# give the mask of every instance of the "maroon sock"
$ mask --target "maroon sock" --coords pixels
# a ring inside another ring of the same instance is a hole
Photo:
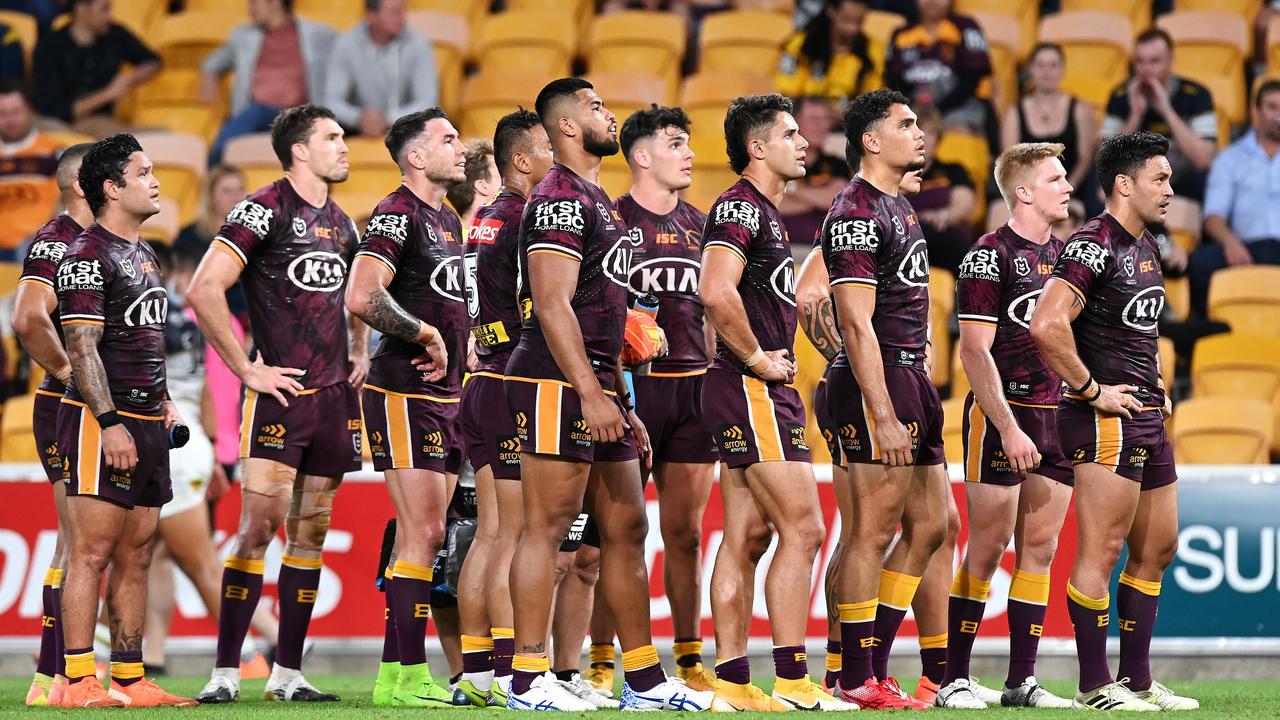
[[[512,679],[511,692],[518,695],[528,692],[533,681],[544,673],[541,671],[514,670],[512,673]]]
[[[775,667],[775,675],[779,679],[797,680],[808,676],[807,657],[805,646],[774,646],[773,651],[773,659]]]
[[[1007,609],[1010,632],[1010,661],[1005,687],[1014,688],[1019,686],[1029,677],[1034,676],[1039,641],[1042,634],[1047,609],[1046,605],[1030,603],[1009,599]]]
[[[392,598],[395,623],[401,664],[405,666],[422,664],[426,662],[425,647],[425,638],[430,609],[431,580],[417,577],[410,577],[400,573],[405,563],[397,561],[397,573],[391,581],[394,587]]]
[[[751,672],[749,658],[741,656],[717,662],[715,669],[717,679],[740,685],[744,685],[751,682]]]
[[[1068,582],[1068,609],[1074,628],[1079,668],[1079,689],[1084,693],[1114,682],[1108,666],[1106,643],[1109,624],[1109,595],[1097,600],[1081,593]]]
[[[393,611],[393,597],[392,582],[387,579],[384,583],[384,641],[381,662],[400,662],[395,621]]]
[[[883,679],[889,676],[887,669],[890,652],[898,630],[906,615],[907,611],[880,603],[877,608],[874,626],[874,648],[872,654],[872,670],[876,678]]]
[[[303,650],[309,624],[314,607],[321,573],[319,561],[294,558],[286,555],[282,563],[277,582],[280,621],[275,663],[287,669],[300,670]]]
[[[667,678],[660,662],[639,669],[623,671],[626,685],[636,692],[645,692],[663,683]]]
[[[54,605],[56,588],[46,584],[42,589],[41,643],[35,672],[51,677],[56,673],[57,637],[59,630],[57,626]]]
[[[263,579],[263,561],[233,557],[227,557],[222,579],[215,668],[239,668],[241,649],[262,591]]]
[[[1120,652],[1118,676],[1129,679],[1127,686],[1134,691],[1142,691],[1150,688],[1152,681],[1150,666],[1150,649],[1158,608],[1160,583],[1138,580],[1122,573],[1117,593],[1117,612],[1120,628]]]
[[[921,648],[920,653],[922,668],[922,675],[934,684],[941,685],[948,663],[947,657],[948,647],[941,648]]]
[[[840,627],[841,643],[841,668],[839,680],[842,689],[851,690],[862,686],[867,679],[874,678],[872,651],[874,640],[874,617],[852,621],[844,618],[845,612],[842,606]],[[862,608],[860,612],[867,614],[873,613],[875,608]],[[870,603],[875,604],[873,599]]]
[[[486,652],[470,652],[462,653],[462,673],[484,673],[494,670],[493,654]],[[579,672],[575,667],[571,672]]]
[[[946,685],[958,678],[968,679],[970,675],[970,667],[972,650],[985,607],[985,602],[974,599],[952,595],[949,599],[948,624],[948,642],[945,652],[945,664],[942,685]]]
[[[513,672],[512,667],[512,662],[514,651],[514,637],[494,637],[494,669],[495,677],[504,677],[511,676]]]
[[[836,670],[826,669],[824,677],[824,684],[829,689],[834,689],[840,677],[840,671]],[[842,656],[842,646],[840,640],[828,640],[826,644],[826,651],[828,655]]]
[[[52,603],[54,630],[54,636],[56,644],[55,674],[66,676],[65,655],[66,651],[62,627],[62,592],[60,586],[53,589]]]

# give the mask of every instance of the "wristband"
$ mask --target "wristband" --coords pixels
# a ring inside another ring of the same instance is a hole
[[[1084,395],[1086,392],[1094,382],[1094,377],[1090,374],[1085,383],[1078,388],[1069,388],[1072,393],[1079,395]]]
[[[96,416],[96,419],[101,429],[105,429],[123,423],[116,410],[111,410]]]
[[[1086,398],[1086,402],[1091,403],[1099,398],[1102,394],[1101,385],[1095,381],[1090,380],[1092,384],[1095,389],[1095,391],[1091,397]]]
[[[624,409],[629,412],[634,411],[635,407],[632,401],[632,394],[629,392],[623,392],[620,397]]]
[[[758,364],[762,360],[766,359],[767,357],[761,347],[757,346],[754,352],[742,361],[746,367],[754,370],[754,366]]]

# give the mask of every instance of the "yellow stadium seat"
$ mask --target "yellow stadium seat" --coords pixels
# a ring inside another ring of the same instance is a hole
[[[1120,14],[1128,18],[1134,31],[1135,35],[1152,26],[1152,0],[1061,0],[1060,10],[1064,12],[1089,11],[1099,11]],[[1179,9],[1183,4],[1179,2]]]
[[[1280,16],[1273,18],[1268,26],[1266,37],[1266,50],[1268,70],[1268,74],[1280,74]]]
[[[1208,311],[1210,319],[1229,324],[1234,332],[1280,336],[1280,267],[1259,265],[1226,268],[1215,272],[1211,279],[1208,295]]]
[[[958,341],[954,346],[950,361],[951,367],[951,372],[950,397],[963,399],[971,390],[971,386],[969,382],[961,360]]]
[[[508,11],[492,16],[486,20],[475,36],[473,53],[482,71],[524,71],[556,76],[569,75],[570,64],[575,52],[576,29],[569,13],[555,14],[543,11]],[[535,95],[540,87],[532,90]]]
[[[344,187],[349,183],[343,183],[332,187],[331,196],[333,200],[353,221],[359,230],[363,230],[374,208],[393,190],[395,186],[387,186],[375,189],[354,186],[350,187]]]
[[[619,129],[628,117],[639,110],[648,109],[654,104],[666,104],[666,84],[662,78],[652,75],[621,73],[598,73],[594,72],[583,77],[592,83],[597,93],[603,100],[607,108],[615,114]]]
[[[1115,13],[1091,11],[1057,13],[1046,17],[1040,22],[1039,41],[1056,43],[1062,46],[1066,57],[1066,70],[1063,81],[1063,89],[1088,101],[1096,108],[1104,108],[1113,89],[1127,78],[1134,35],[1133,27],[1127,17]]]
[[[255,165],[238,167],[245,177],[245,185],[250,193],[254,192],[276,181],[283,177],[283,172],[278,164],[273,166],[265,165]]]
[[[794,0],[733,0],[733,5],[735,9],[742,11],[766,11],[780,13],[790,17],[794,11]]]
[[[705,212],[710,210],[715,201],[722,193],[739,180],[739,176],[730,169],[726,161],[718,165],[695,166],[692,176],[692,186],[685,191],[684,198],[688,203]]]
[[[1275,431],[1272,436],[1272,451],[1280,454],[1280,338],[1261,335],[1231,333],[1210,336],[1200,340],[1196,345],[1192,360],[1192,388],[1194,396],[1227,396],[1269,399],[1275,420]]]
[[[206,167],[207,146],[203,139],[195,135],[172,132],[138,132],[137,139],[154,164],[154,173],[160,181],[160,195],[177,203],[180,222],[184,225],[194,221],[198,213],[201,188]]]
[[[883,64],[888,44],[893,32],[906,23],[906,18],[897,13],[878,10],[868,10],[864,18],[862,29],[868,40],[868,54],[878,63]]]
[[[973,220],[976,226],[980,226],[982,215],[985,211],[984,195],[987,182],[991,177],[992,156],[987,141],[984,137],[957,130],[953,130],[944,134],[939,142],[936,152],[938,160],[958,164],[964,167],[974,181],[974,186],[978,201],[975,205]]]
[[[200,72],[193,68],[164,68],[151,80],[135,89],[126,97],[127,105],[121,109],[122,116],[129,118],[131,123],[138,127],[148,127],[149,123],[138,121],[140,116],[150,112],[152,118],[157,114],[150,108],[175,106],[198,109],[199,114],[212,116],[216,121],[203,123],[194,129],[162,123],[163,127],[185,132],[195,132],[210,141],[227,112],[231,79],[230,75],[221,79],[219,97],[214,104],[208,105],[199,97]]]
[[[279,162],[272,148],[270,134],[263,132],[244,135],[233,138],[226,143],[223,154],[223,162],[228,165],[239,168],[258,165],[274,166],[278,171]],[[255,189],[250,185],[250,190]]]
[[[157,48],[166,68],[190,68],[198,70],[206,57],[225,42],[233,28],[240,22],[240,18],[214,10],[204,11],[190,11],[164,17],[158,24],[158,37]]]
[[[1244,65],[1251,51],[1252,29],[1244,17],[1224,12],[1196,11],[1180,11],[1159,17],[1156,25],[1170,34],[1174,42],[1174,71],[1208,87],[1213,95],[1215,106],[1232,126],[1246,119],[1246,83],[1244,73]]]
[[[158,74],[135,90],[137,101],[141,104],[152,102],[183,101],[200,101],[199,89],[201,76],[200,70],[193,68],[164,68]]]
[[[24,12],[9,10],[0,10],[0,23],[9,26],[11,32],[15,34],[23,49],[25,63],[29,75],[35,45],[38,37],[38,25],[34,17]]]
[[[33,463],[40,462],[40,454],[35,445],[32,424],[34,404],[34,395],[27,394],[9,398],[4,402],[3,413],[0,417],[0,460],[7,462],[22,462]]]
[[[1190,290],[1189,279],[1185,276],[1179,277],[1165,277],[1166,302],[1177,320],[1185,320],[1189,314],[1190,306]]]
[[[1211,11],[1224,12],[1251,19],[1256,18],[1262,7],[1264,0],[1176,0],[1174,6],[1176,11]]]
[[[1204,464],[1266,464],[1273,431],[1271,408],[1267,402],[1249,397],[1204,397],[1187,400],[1176,406],[1172,437],[1176,462],[1181,463]]]
[[[954,305],[956,281],[953,275],[947,270],[932,268],[930,272],[929,285],[930,311],[930,339],[932,343],[932,358],[931,379],[935,387],[945,387],[950,381],[950,363],[946,361],[950,356],[951,339],[949,325],[949,321]]]
[[[1018,22],[1020,43],[1017,56],[1020,61],[1027,60],[1037,40],[1037,24],[1039,20],[1039,0],[956,0],[954,7],[956,13],[966,15],[982,12],[987,12],[1005,14]]]
[[[449,113],[460,111],[459,99],[465,59],[469,48],[470,31],[467,18],[461,14],[425,10],[409,12],[407,21],[409,26],[431,40],[437,72],[440,82],[440,105]]]
[[[945,458],[948,464],[960,466],[964,463],[963,446],[963,421],[965,400],[963,396],[958,397],[954,396],[942,402],[943,418],[943,438]]]
[[[700,71],[724,70],[772,75],[777,69],[783,43],[793,30],[790,18],[773,12],[763,11],[727,11],[708,16],[703,22],[700,43],[701,50]]]
[[[461,97],[463,112],[462,125],[459,129],[464,138],[478,137],[491,138],[498,120],[503,116],[517,110],[518,105],[533,111],[535,98],[541,89],[554,76],[537,72],[500,71],[482,72],[467,78],[464,84]]]
[[[609,197],[615,200],[630,189],[632,179],[629,167],[623,155],[619,153],[602,159],[599,183]]]
[[[673,102],[685,50],[686,30],[684,21],[678,16],[668,13],[636,11],[627,11],[604,16],[595,20],[584,50],[591,72],[629,72],[660,76],[666,84],[666,103]]]
[[[347,30],[364,18],[364,10],[363,3],[351,2],[351,0],[294,0],[294,12],[305,19],[320,23],[329,25],[340,32]]]
[[[490,0],[407,0],[406,7],[410,12],[419,11],[432,11],[459,14],[465,17],[469,24],[470,32],[473,36],[487,18],[488,9],[491,4]]]
[[[724,140],[723,123],[727,107],[732,100],[742,96],[770,92],[772,88],[771,77],[766,75],[726,72],[702,72],[685,79],[681,93],[680,104],[691,119],[691,147],[695,153],[695,166],[709,166],[724,167],[727,162]]]
[[[172,245],[181,227],[178,204],[165,196],[160,199],[160,212],[146,220],[139,229],[140,235],[143,239],[153,244],[166,245]]]
[[[985,11],[971,13],[971,17],[979,24],[988,41],[989,53],[995,81],[994,105],[1001,116],[1021,94],[1017,77],[1018,68],[1017,55],[1020,48],[1020,23],[1014,18],[1002,13]]]
[[[344,138],[345,143],[348,149],[348,160],[353,172],[357,168],[394,169],[398,170],[382,138],[353,136]]]
[[[227,2],[227,0],[184,0],[183,12],[216,10],[227,14],[236,16],[243,22],[249,22],[247,3]]]
[[[20,263],[4,262],[0,262],[0,296],[6,295],[15,290],[22,272],[22,266]]]
[[[574,33],[584,36],[589,30],[595,18],[595,0],[507,0],[507,11],[522,11],[568,13],[573,20],[573,29]]]
[[[164,0],[112,0],[112,13],[114,21],[123,25],[133,32],[145,43],[150,44],[150,39],[159,22],[164,16],[167,4]]]

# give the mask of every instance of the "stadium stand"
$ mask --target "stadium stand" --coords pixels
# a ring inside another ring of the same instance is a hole
[[[1221,397],[1206,397],[1187,400],[1177,406],[1171,435],[1173,440],[1176,462],[1183,463],[1227,464],[1266,464],[1274,426],[1267,401],[1251,398]]]

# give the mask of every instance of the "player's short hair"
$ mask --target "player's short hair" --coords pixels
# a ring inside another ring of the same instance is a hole
[[[1135,39],[1135,47],[1140,44],[1144,44],[1158,40],[1163,42],[1171,52],[1174,46],[1171,36],[1164,30],[1158,27],[1152,27],[1140,33]]]
[[[78,170],[82,160],[89,150],[93,147],[93,143],[78,143],[63,150],[59,157],[56,173],[56,182],[60,192],[65,193],[71,190],[72,186],[78,175]]]
[[[888,89],[881,89],[859,95],[850,102],[844,114],[843,125],[847,143],[846,154],[850,167],[859,167],[863,154],[862,135],[875,128],[888,117],[891,107],[896,104],[910,105],[909,99],[900,92]]]
[[[619,132],[619,140],[623,155],[629,163],[631,159],[631,150],[635,143],[643,139],[655,137],[662,130],[668,127],[674,127],[685,133],[690,133],[691,120],[681,107],[662,107],[655,104],[648,109],[638,111],[629,116],[623,124]]]
[[[488,159],[494,155],[493,145],[487,140],[479,139],[469,143],[465,156],[465,178],[463,182],[452,185],[446,192],[446,197],[456,212],[460,215],[467,213],[475,202],[476,194],[474,183],[487,176],[489,164]]]
[[[432,107],[425,110],[415,112],[401,117],[392,124],[385,136],[384,141],[393,161],[404,171],[403,157],[407,147],[413,140],[423,133],[427,124],[432,120],[440,118],[448,119],[444,110],[439,107]]]
[[[1016,144],[1007,149],[998,156],[994,164],[994,175],[996,184],[1007,205],[1011,208],[1015,205],[1014,191],[1017,186],[1023,182],[1027,174],[1032,171],[1046,158],[1060,158],[1065,150],[1065,146],[1060,143],[1033,142]]]
[[[106,202],[106,195],[102,185],[109,180],[118,186],[125,183],[124,170],[132,153],[142,151],[141,145],[133,135],[128,133],[118,133],[92,144],[84,156],[78,173],[78,177],[87,202],[94,215],[97,215]]]
[[[326,107],[309,103],[283,109],[271,123],[270,130],[272,147],[283,169],[287,171],[293,166],[292,146],[297,143],[306,143],[313,132],[316,121],[322,119],[336,120],[334,113]]]
[[[564,99],[571,97],[575,99],[578,91],[586,89],[594,89],[593,85],[585,79],[573,77],[566,77],[552,81],[542,88],[535,101],[535,111],[544,123],[554,122],[555,118],[551,117],[550,110]]]
[[[514,153],[528,150],[528,131],[542,123],[537,113],[521,108],[504,116],[498,121],[495,131],[493,144],[495,161],[500,175],[504,176],[511,170]]]
[[[1145,130],[1137,131],[1117,135],[1103,142],[1098,151],[1096,158],[1097,175],[1102,189],[1108,197],[1112,194],[1116,177],[1122,174],[1131,177],[1152,158],[1167,155],[1170,147],[1169,140],[1164,136]]]
[[[1263,82],[1258,88],[1254,98],[1254,104],[1255,108],[1261,108],[1264,96],[1273,92],[1280,92],[1280,80],[1276,79],[1270,79]]]
[[[750,140],[758,137],[772,127],[779,113],[793,113],[794,105],[790,99],[778,93],[738,97],[730,103],[724,122],[724,133],[727,154],[732,170],[740,175],[749,164],[750,158],[748,148]]]

